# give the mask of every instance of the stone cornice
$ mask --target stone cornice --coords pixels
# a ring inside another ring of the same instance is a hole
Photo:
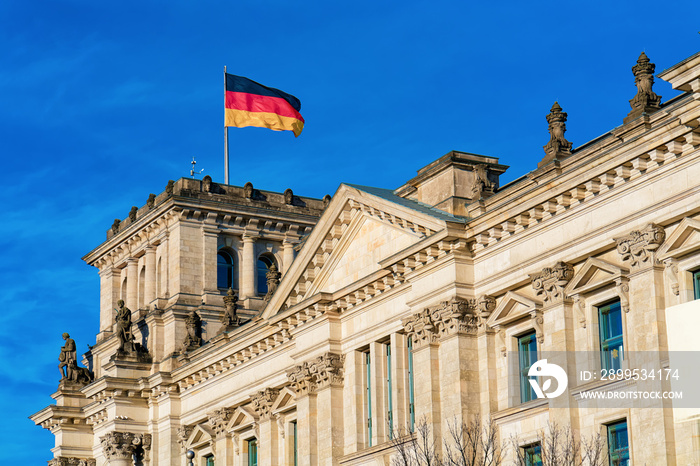
[[[642,144],[638,139],[643,135],[628,136],[624,131],[614,136],[605,137],[590,146],[578,149],[573,155],[561,163],[561,170],[544,184],[537,180],[537,170],[523,180],[505,188],[486,201],[485,212],[472,220],[467,229],[469,235],[475,238],[474,252],[478,252],[528,228],[543,222],[561,213],[583,204],[600,195],[623,186],[697,150],[700,145],[700,133],[695,131],[700,115],[700,105],[688,105],[694,107],[680,115],[672,110],[655,112],[651,118],[651,129],[644,131]],[[508,209],[508,219],[503,221],[504,209]]]

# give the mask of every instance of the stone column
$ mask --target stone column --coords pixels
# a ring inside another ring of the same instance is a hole
[[[430,309],[425,309],[402,321],[402,323],[408,336],[413,340],[413,366],[415,374],[421,374],[414,378],[415,416],[417,424],[426,420],[438,452],[441,450],[442,441],[441,428],[440,369],[438,345],[438,330],[431,317]]]
[[[136,434],[128,432],[111,432],[100,439],[104,455],[107,460],[107,464],[111,466],[131,466],[134,464],[133,459],[134,454],[141,461],[148,462],[150,458],[151,438],[151,434]]]
[[[283,251],[282,266],[281,272],[283,276],[287,273],[295,257],[294,244],[288,240],[286,238],[283,242]]]
[[[138,309],[138,259],[131,257],[127,259],[127,285],[126,306],[133,312]]]
[[[144,305],[148,310],[156,297],[156,246],[148,245],[145,250],[145,274],[144,297]]]
[[[202,262],[202,296],[207,303],[206,294],[218,295],[217,280],[217,249],[218,229],[206,226],[202,226],[202,231],[203,245],[202,249],[203,253]]]
[[[213,428],[215,435],[214,449],[215,451],[215,461],[219,464],[228,465],[233,463],[233,451],[231,439],[227,429],[233,410],[230,408],[219,408],[207,413],[209,425]]]
[[[112,326],[115,321],[115,315],[114,308],[116,307],[120,292],[120,280],[121,274],[119,270],[115,270],[112,266],[106,265],[99,271],[100,279],[100,331],[112,331]]]
[[[275,466],[283,462],[279,461],[279,432],[277,420],[273,418],[271,411],[272,406],[279,393],[278,390],[268,388],[260,391],[251,397],[252,406],[259,418],[259,433],[258,444],[260,445],[258,463],[259,466]]]
[[[239,286],[241,291],[241,299],[251,298],[256,296],[256,282],[255,284],[256,272],[255,241],[258,237],[247,235],[243,235],[243,244],[240,280]]]
[[[479,322],[476,299],[466,300],[458,298],[444,302],[436,309],[432,311],[432,319],[436,323],[440,338],[440,345],[438,351],[440,363],[440,396],[442,416],[442,426],[443,432],[448,432],[450,425],[470,424],[480,412],[480,406],[479,399],[473,395],[480,392],[479,380],[478,349],[476,335]]]
[[[644,229],[632,231],[629,235],[615,239],[622,260],[630,265],[631,271],[628,281],[618,280],[616,287],[623,312],[623,341],[627,362],[631,369],[644,367],[648,370],[658,370],[662,368],[661,354],[669,347],[666,338],[664,268],[656,258],[656,251],[665,240],[665,231],[663,227],[650,222]],[[632,450],[634,464],[644,464],[665,465],[676,464],[674,429],[673,417],[663,415],[673,407],[671,400],[654,400],[652,404],[639,402],[635,405],[650,408],[631,410],[632,420],[628,422],[631,438],[645,438],[645,448]],[[669,381],[656,379],[637,386],[642,390],[666,391],[671,389]],[[663,435],[648,436],[648,426],[663,427]]]
[[[318,425],[317,436],[319,465],[337,465],[344,452],[343,399],[343,378],[344,356],[331,353],[327,353],[312,361],[311,372],[315,371],[318,417]]]
[[[158,273],[160,274],[159,278],[160,282],[160,292],[158,298],[168,298],[170,289],[169,280],[170,273],[169,272],[169,232],[166,230],[160,245],[161,251],[161,269]]]

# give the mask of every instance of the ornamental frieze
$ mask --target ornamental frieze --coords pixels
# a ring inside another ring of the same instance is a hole
[[[110,432],[100,439],[104,454],[108,461],[121,459],[131,461],[134,455],[140,458],[147,458],[151,448],[151,434],[138,434],[127,432]]]
[[[192,433],[194,428],[190,426],[179,427],[176,431],[177,439],[178,443],[183,451],[185,449],[187,441]]]
[[[72,457],[58,457],[48,461],[48,466],[96,466],[96,459],[91,459]]]
[[[416,313],[409,317],[402,320],[402,324],[407,335],[412,341],[415,347],[418,348],[424,345],[436,342],[438,338],[438,330],[432,319],[430,308],[427,308],[417,313]]]
[[[532,286],[537,296],[542,296],[546,303],[554,303],[563,301],[563,291],[565,287],[574,275],[574,270],[572,265],[564,262],[558,262],[552,267],[545,268],[539,273],[530,275]]]
[[[643,230],[634,230],[628,236],[613,239],[617,244],[617,250],[621,255],[623,261],[631,260],[631,267],[639,267],[643,265],[652,263],[652,257],[654,252],[658,249],[665,239],[665,228],[650,222]]]
[[[475,334],[479,325],[480,319],[476,311],[477,300],[465,300],[456,298],[452,300],[444,302],[431,312],[431,319],[436,325],[440,337],[457,334]]]
[[[256,393],[255,395],[251,396],[251,403],[254,410],[261,420],[268,420],[271,415],[271,410],[275,400],[279,394],[279,390],[267,388]]]

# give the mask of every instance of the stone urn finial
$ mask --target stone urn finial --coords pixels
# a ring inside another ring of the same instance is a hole
[[[661,97],[654,93],[652,89],[654,82],[654,78],[655,64],[651,63],[649,59],[643,51],[637,61],[636,65],[632,67],[632,71],[635,77],[635,84],[637,88],[637,93],[634,98],[630,100],[630,105],[632,109],[626,118],[622,119],[625,124],[645,113],[650,113],[660,108]]]
[[[556,100],[546,118],[549,125],[548,130],[550,134],[550,141],[544,146],[545,156],[538,164],[538,168],[545,165],[553,160],[561,160],[571,155],[572,143],[567,140],[564,135],[566,129],[567,113],[563,112],[561,107]]]

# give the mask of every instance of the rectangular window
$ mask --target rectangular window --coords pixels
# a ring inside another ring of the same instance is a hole
[[[393,406],[392,383],[392,376],[391,353],[391,347],[389,343],[385,344],[386,366],[387,371],[386,376],[386,395],[387,417],[387,421],[390,427],[389,432],[390,439],[392,435],[391,430],[393,427]]]
[[[627,466],[630,464],[629,455],[629,445],[627,424],[626,420],[607,425],[608,439],[609,461],[611,466]]]
[[[366,418],[367,428],[368,446],[372,446],[372,414],[371,391],[371,363],[370,352],[368,351],[364,353],[363,352],[364,356],[366,369],[366,391],[365,395],[366,401],[366,410],[367,420]]]
[[[529,445],[522,448],[522,452],[524,464],[524,466],[542,466],[543,462],[542,461],[541,446],[540,442],[535,444]]]
[[[537,360],[537,341],[535,331],[519,337],[518,338],[518,351],[519,361],[520,383],[520,397],[522,403],[530,401],[536,398],[535,392],[529,382],[528,372],[530,368]]]
[[[694,299],[696,300],[700,299],[700,269],[699,269],[692,272],[692,278],[694,294]]]
[[[252,439],[247,441],[248,447],[248,466],[257,466],[258,462],[257,441],[256,439]]]
[[[215,464],[213,455],[209,455],[205,457],[205,465],[208,466],[214,466]]]
[[[294,466],[298,466],[298,446],[297,421],[293,421],[292,423],[293,445],[293,464]]]
[[[598,308],[599,314],[600,339],[601,351],[601,368],[607,370],[616,370],[621,368],[621,362],[623,358],[623,342],[622,319],[620,301],[618,300],[607,304]]]
[[[411,432],[414,432],[415,418],[414,386],[413,350],[412,338],[411,340],[410,336],[407,340],[408,352],[408,375],[409,413],[409,427]]]

